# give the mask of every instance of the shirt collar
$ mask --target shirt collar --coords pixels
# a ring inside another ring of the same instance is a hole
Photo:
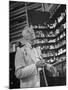
[[[27,46],[25,47],[28,47],[32,49],[32,48],[31,44],[27,42],[25,45]]]

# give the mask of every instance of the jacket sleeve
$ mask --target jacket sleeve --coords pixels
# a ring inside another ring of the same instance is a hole
[[[15,67],[16,69],[15,74],[18,79],[29,77],[29,76],[34,75],[38,72],[37,71],[35,64],[32,64],[28,66],[26,66],[24,57],[23,53],[19,50],[18,51],[16,54],[15,61]],[[21,55],[21,53],[22,53],[22,54]]]
[[[19,48],[16,53],[15,58],[15,70],[17,70],[22,67],[25,67],[25,64],[23,52],[22,53],[20,48]]]
[[[16,77],[19,79],[28,77],[36,74],[37,72],[35,64],[32,64],[30,65],[20,69],[16,72]]]

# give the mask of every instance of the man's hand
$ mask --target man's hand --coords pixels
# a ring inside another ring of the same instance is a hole
[[[43,60],[39,60],[41,61],[36,62],[36,67],[38,68],[42,67],[41,68],[45,66],[45,61]]]
[[[51,64],[47,64],[47,70],[53,74],[53,76],[56,76],[57,72],[56,68],[52,65]]]

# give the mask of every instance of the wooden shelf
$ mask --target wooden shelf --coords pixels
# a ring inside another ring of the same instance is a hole
[[[55,49],[45,49],[45,48],[41,51],[58,51]]]
[[[61,54],[56,56],[56,57],[60,57],[61,56],[66,55],[66,52],[65,52]]]
[[[60,39],[56,41],[56,44],[60,42],[61,41],[66,39],[66,36],[65,36]]]
[[[49,45],[56,45],[56,43],[50,43],[46,42],[48,43],[39,43],[32,45],[34,46],[38,46]],[[66,46],[66,42],[64,45],[60,46],[57,48],[54,49],[59,49],[65,46]]]
[[[55,36],[55,38],[59,37],[63,32],[66,32],[66,29],[63,29],[60,33]]]
[[[39,31],[41,31],[45,30],[46,32],[47,27],[45,28],[34,28],[34,30]]]
[[[63,29],[62,31],[53,37],[54,36],[50,37],[52,36],[48,37],[44,36],[46,37],[38,37],[35,39],[51,39],[49,40],[54,39],[55,39],[60,36],[63,32],[66,32],[66,29]]]
[[[65,44],[55,49],[57,49],[57,50],[61,48],[65,48],[64,47],[66,48],[66,42]]]
[[[54,39],[55,39],[55,37],[38,37],[35,39],[51,39],[49,40]]]
[[[66,60],[61,60],[63,61],[58,61],[51,65],[55,66],[64,62],[66,62]]]
[[[63,53],[59,55],[55,56],[54,56],[42,57],[46,59],[47,58],[59,57],[67,54],[66,53],[66,52]]]
[[[48,45],[55,45],[55,43],[51,43],[45,42],[47,43],[38,43],[34,45],[41,45],[39,46]]]

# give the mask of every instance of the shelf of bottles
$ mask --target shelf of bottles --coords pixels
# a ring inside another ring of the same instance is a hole
[[[43,57],[46,61],[47,62],[53,64],[53,63],[58,61],[59,59],[59,61],[64,60],[66,60],[66,19],[65,21],[66,16],[64,15],[66,15],[66,11],[62,12],[61,12],[60,16],[56,18],[55,23],[51,25],[47,25],[47,27],[38,25],[39,26],[35,25],[34,28],[36,36],[35,45],[40,46],[42,51],[42,55]]]
[[[35,25],[34,28],[36,36],[35,45],[36,46],[40,46],[42,52],[42,56],[45,60],[46,62],[51,64],[55,66],[56,67],[58,72],[59,72],[59,76],[66,76],[66,10],[62,11],[64,12],[60,12],[59,16],[55,18],[57,19],[54,20],[54,23],[50,24],[45,25],[47,26]]]

